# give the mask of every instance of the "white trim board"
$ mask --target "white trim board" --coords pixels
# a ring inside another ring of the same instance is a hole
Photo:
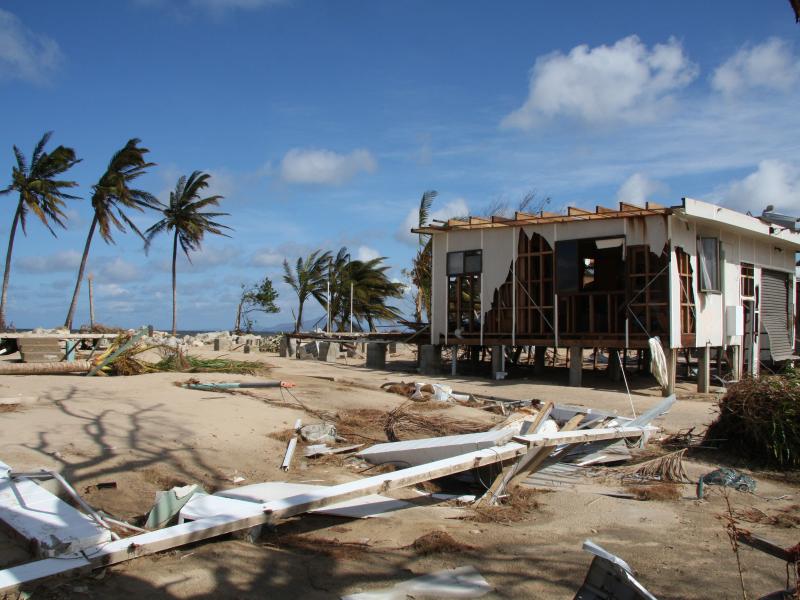
[[[0,593],[10,592],[25,584],[47,577],[87,568],[96,568],[171,549],[182,545],[257,526],[355,498],[410,486],[422,482],[492,464],[517,459],[529,451],[528,445],[510,442],[501,446],[481,450],[393,472],[353,481],[261,504],[262,513],[238,517],[222,514],[111,542],[87,549],[84,554],[87,558],[77,555],[37,561],[0,571]],[[592,437],[592,431],[576,431],[584,442],[617,437],[641,437],[650,431],[649,427],[596,430],[599,437]],[[556,441],[548,445],[564,443],[562,437]],[[545,436],[520,436],[527,439]]]

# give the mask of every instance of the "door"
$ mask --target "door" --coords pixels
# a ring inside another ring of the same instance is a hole
[[[789,276],[781,272],[763,269],[762,275],[760,317],[761,329],[760,359],[764,361],[779,362],[793,357],[793,346],[791,338],[791,328],[789,294]]]

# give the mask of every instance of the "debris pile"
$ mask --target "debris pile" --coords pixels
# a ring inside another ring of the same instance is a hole
[[[800,467],[800,374],[793,370],[781,375],[769,375],[754,379],[744,379],[730,388],[719,403],[719,416],[708,428],[705,438],[708,443],[715,440],[719,446],[741,457],[762,462],[779,469],[788,470]]]

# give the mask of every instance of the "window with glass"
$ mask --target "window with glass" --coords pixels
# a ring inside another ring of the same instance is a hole
[[[699,284],[700,292],[721,292],[720,261],[720,246],[718,238],[710,237],[700,237],[698,241]]]

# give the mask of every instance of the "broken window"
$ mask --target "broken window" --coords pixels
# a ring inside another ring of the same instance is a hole
[[[720,279],[720,261],[719,242],[718,238],[710,237],[700,237],[698,241],[699,282],[700,292],[721,292]]]
[[[482,250],[470,250],[468,251],[449,252],[447,255],[447,272],[448,276],[452,276],[466,274],[478,274],[482,272]]]
[[[481,274],[467,274],[448,276],[448,332],[457,337],[464,337],[470,334],[480,334],[481,312]]]

